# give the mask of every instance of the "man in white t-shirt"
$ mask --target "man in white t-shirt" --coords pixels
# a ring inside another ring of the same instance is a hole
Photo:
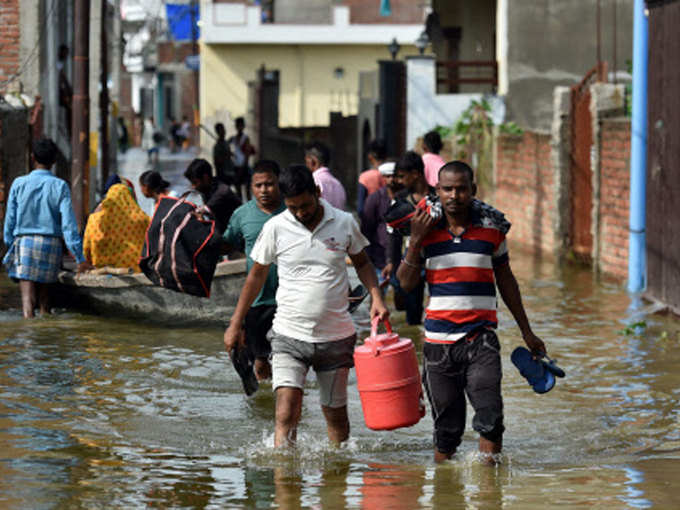
[[[242,325],[249,307],[265,282],[270,264],[277,264],[279,283],[276,296],[277,309],[273,322],[272,354],[273,386],[276,394],[275,447],[294,443],[301,413],[305,378],[310,366],[315,370],[320,389],[320,401],[326,421],[329,440],[338,444],[349,437],[349,422],[347,414],[347,376],[352,365],[356,333],[348,311],[348,296],[349,284],[345,258],[349,256],[361,281],[371,294],[371,316],[386,319],[389,313],[382,299],[374,269],[364,249],[369,244],[351,214],[338,210],[319,197],[319,191],[310,172],[303,165],[293,165],[281,174],[279,184],[287,210],[266,222],[250,254],[254,263],[247,278],[230,324],[224,335],[225,346],[228,352],[244,340]]]

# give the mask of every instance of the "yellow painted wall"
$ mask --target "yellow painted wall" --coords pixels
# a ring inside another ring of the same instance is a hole
[[[280,127],[321,126],[328,125],[330,111],[340,111],[347,115],[357,114],[358,105],[359,71],[377,69],[377,60],[391,58],[385,45],[215,45],[201,46],[201,118],[211,117],[216,111],[226,109],[233,117],[246,115],[248,93],[247,82],[255,79],[256,71],[264,64],[267,69],[280,71],[279,122]],[[417,49],[413,46],[401,48],[399,57],[417,54]],[[340,80],[334,76],[334,70],[339,67],[344,68],[344,76]]]

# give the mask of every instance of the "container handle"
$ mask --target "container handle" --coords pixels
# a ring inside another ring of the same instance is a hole
[[[379,316],[375,316],[371,321],[371,330],[370,337],[374,339],[377,335],[377,331],[380,320]],[[392,334],[392,329],[390,324],[389,319],[385,319],[384,322],[386,330],[388,334]]]
[[[370,339],[375,340],[377,336],[377,332],[380,319],[377,315],[371,321],[371,330]],[[381,351],[381,344],[377,341],[369,341],[370,345],[373,356],[378,356]],[[388,334],[392,334],[392,329],[389,320],[385,319],[384,322],[386,330]]]

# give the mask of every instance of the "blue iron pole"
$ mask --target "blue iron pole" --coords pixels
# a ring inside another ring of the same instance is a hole
[[[646,167],[647,145],[647,80],[648,58],[648,21],[645,12],[645,0],[634,0],[633,66],[631,144],[630,204],[629,233],[628,292],[637,293],[643,291],[646,286]]]

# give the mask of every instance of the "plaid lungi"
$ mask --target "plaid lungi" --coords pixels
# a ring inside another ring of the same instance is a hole
[[[3,263],[6,267],[9,275],[12,279],[27,280],[42,283],[51,283],[56,281],[62,257],[62,243],[59,237],[36,235],[24,235],[16,238],[14,242],[3,259]]]

